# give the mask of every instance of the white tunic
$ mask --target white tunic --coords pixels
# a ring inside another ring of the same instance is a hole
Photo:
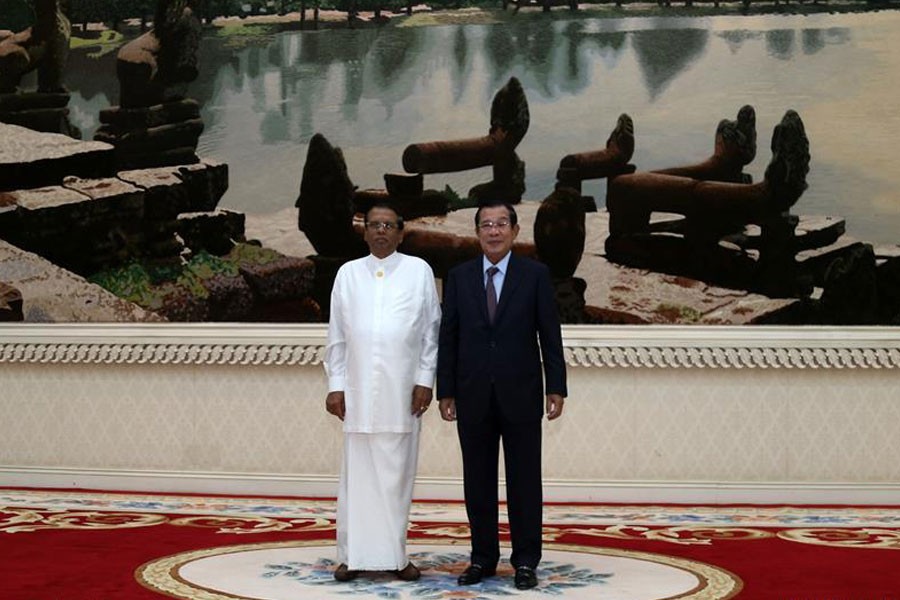
[[[346,263],[338,270],[331,296],[331,311],[325,360],[329,391],[345,391],[345,408],[344,431],[362,433],[411,432],[417,419],[411,414],[412,392],[414,385],[433,387],[436,365],[440,309],[432,270],[424,260],[395,252],[383,260],[372,255]]]

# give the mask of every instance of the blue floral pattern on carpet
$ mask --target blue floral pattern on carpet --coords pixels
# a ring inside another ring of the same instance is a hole
[[[332,559],[321,559],[314,563],[294,561],[265,565],[264,578],[289,578],[306,585],[317,586],[338,586],[346,588],[339,593],[350,595],[372,595],[387,599],[399,599],[405,595],[424,600],[440,600],[459,597],[460,590],[466,589],[465,600],[489,600],[502,596],[514,596],[519,593],[513,585],[513,568],[507,563],[499,564],[496,576],[486,578],[479,584],[462,588],[456,584],[457,577],[469,563],[467,554],[457,553],[419,552],[411,554],[410,559],[422,570],[422,577],[416,582],[404,582],[385,572],[365,572],[352,581],[344,583],[335,581],[333,575],[336,564]],[[537,592],[551,596],[561,596],[567,589],[603,585],[612,577],[612,573],[599,573],[570,564],[544,561],[537,570],[540,585],[529,592]]]

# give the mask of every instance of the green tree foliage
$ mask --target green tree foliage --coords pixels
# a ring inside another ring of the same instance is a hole
[[[15,32],[21,31],[32,25],[34,18],[34,14],[30,3],[25,0],[0,0],[0,30],[9,30]]]
[[[90,23],[103,23],[112,28],[117,29],[125,19],[139,19],[143,23],[152,18],[156,5],[156,0],[117,0],[113,2],[106,0],[68,0],[68,7],[67,14],[72,24],[80,24],[83,28]]]

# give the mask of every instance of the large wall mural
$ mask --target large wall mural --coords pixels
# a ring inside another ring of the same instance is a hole
[[[426,258],[437,275],[479,252],[472,219],[477,204],[495,199],[515,204],[522,228],[514,250],[547,262],[555,280],[561,317],[568,324],[897,325],[900,321],[900,177],[887,150],[900,133],[890,75],[900,70],[899,12],[781,13],[684,17],[652,12],[490,10],[398,13],[385,17],[315,24],[292,12],[280,18],[221,18],[201,23],[207,9],[190,0],[159,0],[148,17],[115,29],[71,24],[59,0],[34,0],[29,28],[20,10],[0,25],[0,319],[30,323],[95,322],[317,323],[327,319],[330,286],[341,263],[364,254],[359,215],[374,203],[391,202],[408,222],[402,251]]]

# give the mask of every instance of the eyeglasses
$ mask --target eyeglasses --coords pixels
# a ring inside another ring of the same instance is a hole
[[[478,225],[478,229],[485,231],[492,229],[496,229],[503,230],[507,228],[511,225],[510,221],[506,219],[500,219],[502,220],[494,221],[488,220],[480,222]]]
[[[365,223],[366,228],[372,231],[378,231],[382,230],[387,231],[391,231],[398,228],[398,224],[393,222],[370,221]]]

